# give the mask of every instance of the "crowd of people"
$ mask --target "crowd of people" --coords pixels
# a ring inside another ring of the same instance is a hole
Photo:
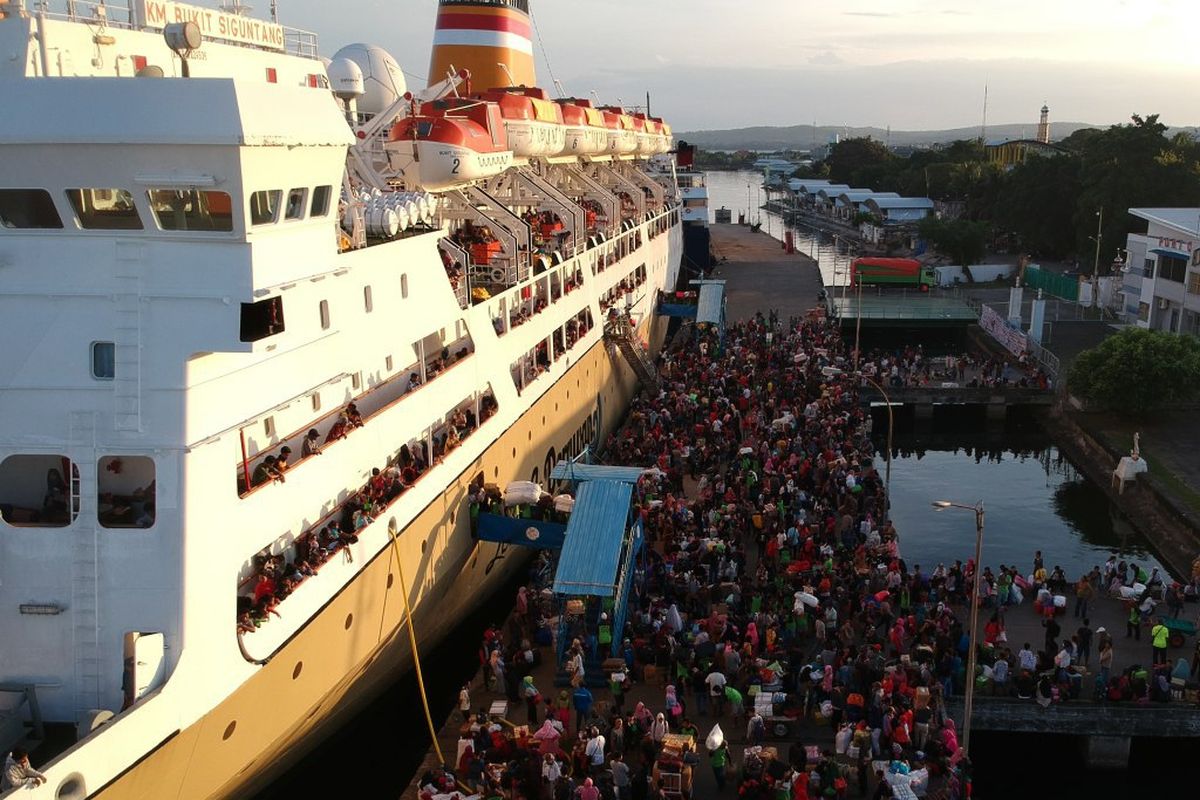
[[[498,409],[493,394],[480,397],[478,419],[472,405],[462,405],[454,410],[444,426],[432,438],[432,453],[428,440],[418,438],[413,446],[404,443],[382,468],[373,468],[369,480],[319,523],[298,537],[289,546],[276,553],[271,545],[255,556],[251,573],[240,585],[237,603],[237,624],[239,633],[251,632],[262,626],[273,615],[278,616],[277,605],[339,552],[349,561],[354,560],[349,546],[357,542],[358,534],[405,492],[430,468],[455,449]],[[349,426],[360,427],[365,423],[351,403],[338,419]],[[314,429],[305,437],[305,455],[320,456],[319,433]],[[284,475],[281,471],[277,478],[283,481]]]
[[[863,374],[893,388],[924,387],[950,381],[966,388],[986,388],[1007,387],[1050,389],[1051,385],[1049,375],[1036,363],[1023,355],[1014,360],[1008,360],[994,356],[978,356],[966,353],[956,356],[927,357],[920,345],[906,347],[896,352],[875,350],[863,354],[859,368]]]
[[[697,746],[683,757],[698,768],[704,759],[720,787],[736,782],[741,798],[802,798],[845,793],[852,784],[891,785],[887,774],[874,775],[873,763],[888,762],[887,772],[941,787],[948,797],[966,797],[971,775],[943,699],[964,689],[966,645],[962,597],[948,595],[900,557],[881,478],[876,471],[868,417],[857,397],[857,383],[845,370],[844,350],[837,331],[819,319],[795,319],[785,326],[772,315],[733,326],[725,334],[704,330],[685,349],[662,357],[660,395],[634,401],[626,424],[608,444],[610,461],[655,467],[634,493],[649,539],[647,567],[620,648],[626,668],[608,676],[612,702],[595,703],[586,682],[575,680],[564,691],[542,693],[529,675],[548,632],[532,623],[511,633],[507,650],[495,636],[483,652],[490,675],[525,707],[531,741],[499,736],[487,720],[478,720],[471,754],[460,763],[460,777],[491,779],[490,791],[521,798],[662,797],[654,770],[665,737],[684,730],[697,741],[710,716],[761,744],[768,721],[818,719],[843,735],[853,759],[791,743],[785,755],[751,749],[737,766],[727,745]],[[662,687],[662,704],[626,706],[623,697],[635,680]],[[565,650],[577,669],[597,657],[595,637],[584,635]],[[773,698],[767,706],[750,701],[759,695]],[[499,774],[481,767],[503,762]]]

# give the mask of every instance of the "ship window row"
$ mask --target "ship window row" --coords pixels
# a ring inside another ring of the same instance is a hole
[[[647,269],[645,264],[641,264],[629,272],[626,277],[603,294],[600,299],[600,308],[602,312],[606,312],[614,305],[643,285],[647,279]]]
[[[531,283],[521,288],[519,292],[498,302],[495,311],[500,316],[493,316],[493,326],[497,334],[502,336],[510,330],[526,323],[581,286],[584,278],[583,273],[575,262],[555,268],[548,273],[544,273]]]
[[[0,519],[9,526],[23,528],[64,528],[76,522],[85,507],[79,464],[66,455],[52,454],[14,454],[0,460]],[[156,468],[153,458],[134,455],[104,455],[96,461],[95,513],[98,524],[109,529],[128,528],[145,529],[153,527],[156,517]]]
[[[519,395],[539,377],[549,371],[550,367],[583,339],[593,326],[593,319],[590,308],[584,308],[564,325],[556,329],[548,336],[511,364],[510,371],[515,386]]]
[[[230,193],[218,190],[151,188],[145,192],[145,203],[159,230],[227,233],[233,230],[233,202]],[[143,213],[133,192],[121,187],[67,188],[65,195],[73,221],[83,230],[144,230]],[[313,188],[301,187],[288,190],[285,203],[283,190],[265,190],[252,193],[249,199],[249,216],[252,226],[277,222],[282,209],[284,221],[328,216],[332,202],[332,186],[324,185]],[[12,229],[64,229],[63,217],[49,190],[34,188],[2,188],[0,192],[0,227]]]
[[[287,533],[251,558],[238,575],[237,624],[239,634],[250,633],[269,621],[271,614],[278,616],[277,605],[332,558],[354,559],[348,547],[356,543],[361,532],[382,515],[423,477],[495,415],[499,408],[489,383],[483,391],[474,393],[453,406],[418,435],[403,443],[381,467],[372,468],[366,482],[296,538]]]
[[[277,436],[276,415],[286,414],[286,408],[242,425],[239,431],[240,457],[236,467],[236,483],[239,496],[246,497],[266,485],[285,482],[287,474],[319,455],[328,447],[344,439],[417,389],[433,382],[473,354],[475,345],[464,321],[458,320],[452,329],[440,329],[414,342],[407,350],[414,359],[400,370],[395,370],[393,355],[384,356],[383,371],[369,375],[367,389],[362,392],[363,378],[361,373],[350,374],[347,389],[345,379],[308,392],[308,403],[314,413],[325,407],[325,401],[336,398],[336,409],[314,419],[303,419],[308,410],[300,403],[294,407],[305,410],[302,415],[290,417],[286,424],[294,429],[282,436]],[[264,427],[259,435],[259,419]]]

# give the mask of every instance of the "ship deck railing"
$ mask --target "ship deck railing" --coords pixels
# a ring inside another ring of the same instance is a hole
[[[244,499],[273,484],[276,480],[269,480],[256,486],[246,487],[246,477],[268,456],[276,454],[284,445],[292,448],[292,453],[300,453],[304,438],[309,430],[316,429],[323,440],[347,406],[352,402],[358,408],[365,425],[406,397],[433,382],[468,359],[474,353],[473,344],[467,336],[447,346],[454,361],[432,371],[429,366],[440,361],[440,354],[415,361],[412,365],[396,372],[393,377],[352,397],[348,402],[313,420],[256,453],[253,457],[236,465],[236,478],[239,497]],[[300,457],[286,469],[285,476],[311,460],[314,456]],[[350,428],[343,437],[322,444],[322,449],[333,446],[355,430]],[[454,356],[466,346],[469,353],[461,357]],[[418,376],[420,384],[409,386],[414,374]],[[253,420],[239,427],[244,428],[253,424]]]
[[[146,30],[145,26],[139,25],[134,3],[122,4],[100,0],[65,0],[60,10],[55,10],[50,0],[39,0],[35,5],[35,11],[40,12],[44,10],[46,19],[65,21],[128,30]],[[282,25],[285,40],[284,52],[290,55],[314,59],[320,54],[318,36],[315,32]],[[226,43],[246,48],[268,50],[248,43],[230,41]]]
[[[238,577],[237,592],[241,597],[252,593],[252,584],[258,577],[261,569],[256,563],[259,557],[271,558],[282,556],[287,565],[294,564],[295,545],[305,537],[318,536],[323,529],[332,524],[337,527],[337,523],[348,502],[364,491],[370,491],[370,479],[363,486],[346,494],[346,498],[293,539],[290,534],[284,534],[261,549],[246,562],[244,577]],[[404,490],[389,501],[373,508],[372,520],[377,519],[384,514],[422,480],[434,467],[438,466],[448,452],[434,448],[428,462],[422,470],[417,473],[412,483],[405,484]],[[482,392],[477,392],[450,408],[441,424],[433,424],[426,432],[428,439],[435,442],[447,434],[453,415],[471,403],[479,403],[486,394]],[[460,436],[458,448],[478,431],[495,413],[495,408],[485,416],[481,409],[474,426],[468,429]],[[329,560],[314,566],[314,574]],[[343,549],[343,545],[330,552],[330,556]],[[281,604],[286,597],[277,600]],[[487,394],[494,399],[495,394]]]

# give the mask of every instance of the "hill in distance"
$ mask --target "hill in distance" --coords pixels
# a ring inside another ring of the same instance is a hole
[[[709,150],[751,150],[772,151],[792,149],[809,150],[829,144],[838,136],[844,138],[867,137],[896,146],[926,146],[979,137],[979,126],[940,130],[916,131],[891,130],[875,127],[814,126],[810,124],[791,126],[762,126],[720,130],[711,130],[675,133],[675,137]],[[1024,138],[1032,138],[1036,133],[1036,124],[998,124],[988,126],[986,133],[988,141]],[[1051,141],[1060,140],[1082,128],[1103,128],[1107,126],[1075,122],[1051,122]],[[1200,132],[1199,128],[1169,128],[1167,136],[1183,131],[1195,136]]]

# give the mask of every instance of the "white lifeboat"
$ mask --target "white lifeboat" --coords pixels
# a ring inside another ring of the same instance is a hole
[[[591,101],[584,99],[561,99],[557,101],[563,116],[566,132],[565,155],[589,156],[601,155],[608,152],[609,142],[609,134],[601,112],[592,106]]]
[[[644,128],[638,132],[639,144],[639,155],[652,155],[665,153],[670,150],[670,145],[667,137],[664,132],[665,125],[660,118],[650,117],[643,114],[636,114],[634,118],[642,121]]]
[[[476,100],[467,102],[456,98],[452,102],[436,101],[423,105],[418,114],[399,120],[393,127],[385,147],[392,168],[403,175],[410,188],[420,188],[426,191],[439,191],[468,184],[500,174],[512,166],[514,154],[508,147],[503,123],[496,105]]]
[[[507,136],[508,146],[517,158],[557,156],[566,150],[567,130],[564,125],[562,112],[557,104],[547,98],[545,92],[541,88],[508,87],[479,93],[475,97],[496,104],[500,110]]]
[[[601,107],[601,111],[608,134],[608,147],[606,152],[611,155],[627,155],[635,153],[638,148],[637,132],[634,128],[633,118],[618,107]]]

